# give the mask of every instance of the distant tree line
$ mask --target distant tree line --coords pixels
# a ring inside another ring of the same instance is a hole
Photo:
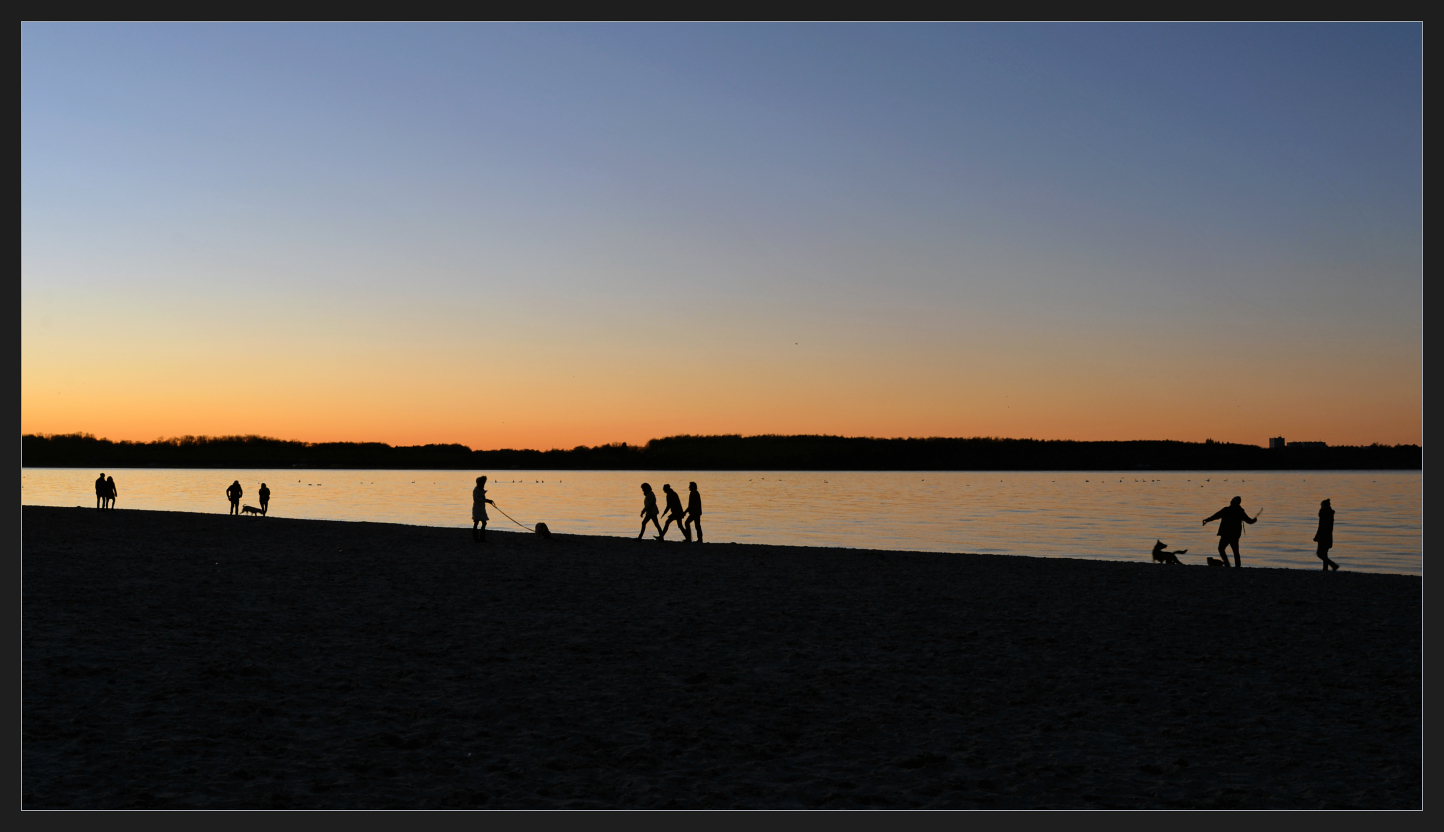
[[[393,446],[382,443],[311,443],[254,436],[187,436],[146,442],[116,441],[79,434],[22,435],[22,467],[333,468],[388,469],[723,470],[1124,470],[1421,469],[1422,449],[1417,445],[1265,448],[1251,445],[1213,442],[1143,441],[1082,442],[1078,441],[988,438],[942,438],[890,439],[812,435],[712,436],[677,436],[651,440],[643,446],[623,443],[550,450],[475,450],[460,444]]]

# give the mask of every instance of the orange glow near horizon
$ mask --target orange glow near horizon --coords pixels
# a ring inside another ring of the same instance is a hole
[[[826,434],[856,436],[988,436],[1071,440],[1204,439],[1262,445],[1272,436],[1350,444],[1422,442],[1420,360],[1399,360],[1411,344],[1376,344],[1377,355],[1290,333],[1241,338],[1215,350],[1191,347],[1209,332],[1160,326],[1019,329],[980,322],[957,328],[918,312],[913,319],[854,328],[802,323],[786,338],[768,337],[784,324],[762,313],[738,328],[676,323],[602,328],[586,317],[534,326],[520,321],[497,321],[479,333],[465,325],[466,313],[439,313],[374,342],[331,323],[299,327],[287,320],[261,320],[264,337],[248,340],[240,325],[215,321],[207,336],[158,320],[125,336],[89,340],[116,306],[88,303],[95,312],[41,325],[27,308],[22,339],[22,433],[86,432],[109,439],[143,441],[172,436],[251,434],[306,441],[378,441],[396,445],[456,442],[476,448],[566,448],[685,434]]]

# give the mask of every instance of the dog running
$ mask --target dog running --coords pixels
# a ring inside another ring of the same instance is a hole
[[[242,508],[242,514],[250,514],[258,516],[264,516],[265,512],[258,508],[248,505],[244,505]]]

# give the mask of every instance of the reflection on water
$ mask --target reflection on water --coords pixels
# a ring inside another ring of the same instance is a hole
[[[1272,472],[821,472],[462,471],[107,469],[119,488],[118,508],[227,513],[226,487],[238,477],[251,505],[261,482],[269,483],[273,516],[469,527],[470,493],[475,475],[489,474],[489,494],[506,513],[527,524],[544,520],[554,532],[635,537],[640,524],[641,482],[668,483],[685,495],[687,481],[697,480],[704,502],[703,525],[708,542],[740,542],[1148,561],[1155,538],[1174,549],[1188,549],[1184,563],[1198,563],[1215,552],[1217,523],[1202,528],[1200,521],[1240,494],[1245,510],[1263,517],[1246,531],[1241,544],[1244,565],[1318,569],[1312,542],[1320,499],[1331,498],[1336,514],[1334,558],[1347,570],[1422,574],[1422,474],[1416,471]],[[22,469],[22,504],[94,506],[94,471],[77,469]],[[491,528],[517,528],[494,511]]]

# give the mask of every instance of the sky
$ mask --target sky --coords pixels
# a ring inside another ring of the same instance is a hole
[[[245,433],[301,440],[551,448],[689,434],[1020,437],[1086,440],[1164,439],[1265,444],[1270,436],[1335,444],[1422,443],[1422,27],[1417,24],[554,25],[24,24],[21,30],[21,433],[86,432],[116,440]]]

